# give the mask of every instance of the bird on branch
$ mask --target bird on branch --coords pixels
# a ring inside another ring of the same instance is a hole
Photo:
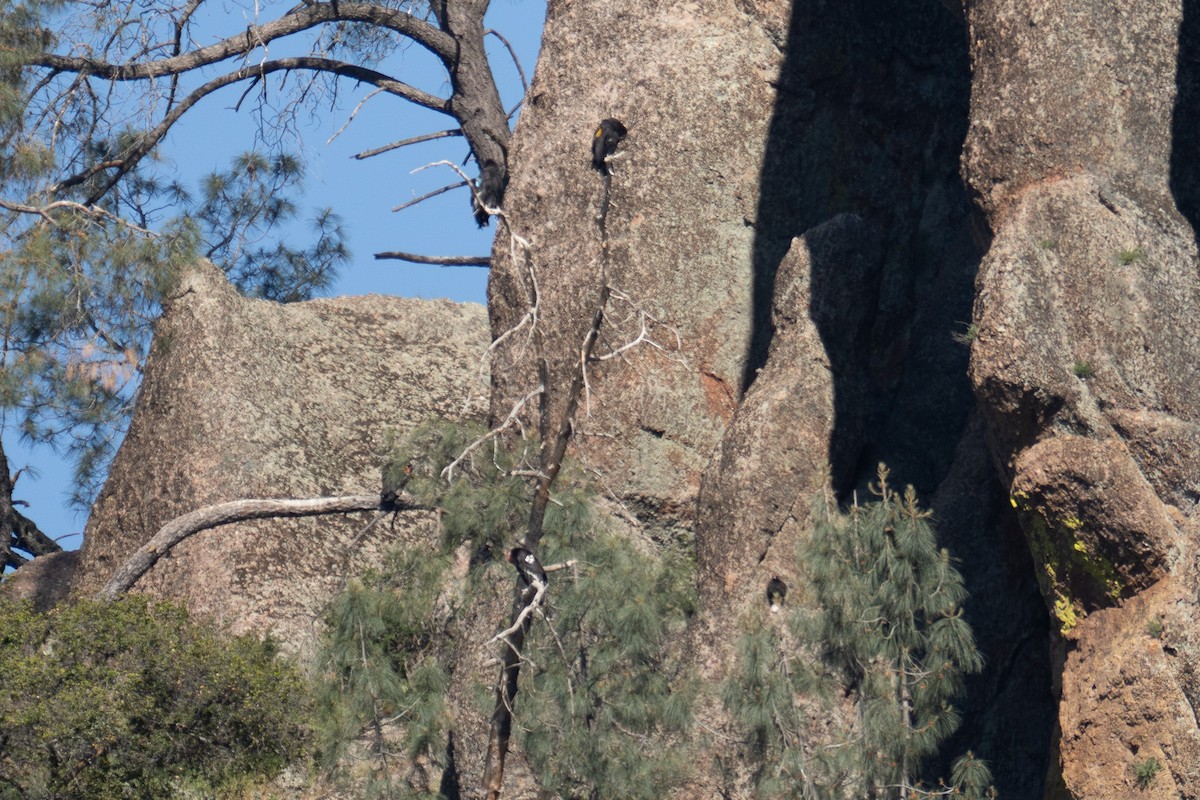
[[[545,571],[535,555],[528,549],[520,547],[511,549],[506,555],[506,560],[516,568],[524,588],[530,587],[537,583],[543,586],[548,585],[548,579]]]
[[[503,171],[497,162],[491,159],[487,159],[482,163],[479,176],[476,182],[476,191],[472,193],[472,206],[476,222],[479,228],[486,227],[489,223],[490,214],[488,209],[497,209],[502,205],[506,184]]]
[[[413,467],[411,463],[406,463],[399,469],[392,465],[384,466],[381,494],[381,505],[385,508],[393,508],[398,500],[400,492],[404,489],[413,475]]]

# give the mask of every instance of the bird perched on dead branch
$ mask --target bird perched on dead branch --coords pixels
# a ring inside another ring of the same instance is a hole
[[[487,159],[482,163],[479,176],[476,183],[476,190],[472,194],[472,206],[476,222],[481,229],[489,224],[490,212],[486,209],[498,209],[502,204],[506,186],[506,182],[503,169],[497,162],[491,159]]]
[[[526,548],[517,547],[511,549],[506,555],[506,560],[515,566],[524,587],[532,586],[536,582],[544,586],[548,584],[546,572],[534,554]]]
[[[628,131],[622,122],[616,119],[610,118],[601,121],[594,134],[592,148],[593,154],[592,161],[594,168],[598,170],[605,175],[609,174],[609,159],[615,154],[617,147],[626,137]]]

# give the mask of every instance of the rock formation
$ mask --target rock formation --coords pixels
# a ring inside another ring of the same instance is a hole
[[[984,234],[958,171],[968,120],[971,69],[962,18],[929,2],[785,3],[705,1],[662,5],[551,3],[537,71],[514,143],[507,209],[510,229],[533,244],[527,260],[500,229],[488,299],[495,337],[518,325],[531,303],[533,270],[552,416],[563,414],[565,390],[591,315],[604,258],[619,296],[601,334],[609,352],[637,338],[642,311],[654,315],[650,332],[662,349],[644,345],[589,367],[590,403],[577,424],[576,454],[600,473],[653,539],[695,543],[703,604],[692,637],[708,680],[723,676],[736,632],[730,620],[760,597],[772,573],[795,571],[795,544],[806,535],[808,504],[831,463],[835,488],[847,499],[886,460],[897,483],[912,483],[936,509],[944,542],[959,559],[973,597],[968,609],[989,667],[973,684],[955,754],[972,749],[991,763],[1005,798],[1040,797],[1051,745],[1052,709],[1046,615],[1013,509],[991,466],[967,371],[968,349],[954,338],[967,332]],[[493,371],[492,415],[500,419],[539,379],[537,353],[515,336]],[[624,120],[630,133],[619,149],[604,232],[597,223],[604,185],[586,158],[592,125],[610,115]],[[742,795],[746,789],[698,774],[692,793]]]
[[[93,593],[136,547],[176,516],[217,502],[254,497],[309,497],[378,493],[388,431],[401,432],[431,416],[479,416],[487,384],[480,384],[480,358],[488,342],[483,308],[478,306],[377,296],[317,300],[288,305],[241,298],[213,266],[202,264],[188,274],[157,325],[153,349],[132,424],[87,525],[75,591]],[[412,511],[363,531],[376,514],[238,523],[199,533],[177,547],[136,584],[136,590],[185,601],[192,610],[229,624],[235,630],[271,631],[290,651],[310,652],[321,611],[333,592],[391,541],[430,538],[429,515]]]
[[[1065,644],[1060,706],[1062,782],[1070,796],[1102,799],[1131,796],[1136,765],[1153,757],[1167,773],[1145,787],[1151,797],[1195,796],[1200,791],[1196,667],[1196,498],[1200,376],[1193,361],[1199,340],[1193,322],[1200,296],[1193,212],[1196,206],[1195,24],[1188,3],[1115,3],[1087,8],[1065,2],[974,3],[968,11],[973,69],[971,124],[964,150],[964,171],[994,236],[978,276],[971,375],[1002,479],[1033,550],[1045,599]]]
[[[801,597],[794,549],[807,533],[807,501],[827,477],[843,500],[863,491],[881,460],[933,506],[943,542],[958,560],[972,596],[966,608],[987,664],[963,700],[964,724],[946,755],[972,750],[990,763],[1005,800],[1131,797],[1137,765],[1155,758],[1164,773],[1146,786],[1145,797],[1200,797],[1200,634],[1196,634],[1200,411],[1194,316],[1200,301],[1195,225],[1200,221],[1200,36],[1194,4],[1004,0],[940,4],[924,0],[694,0],[653,5],[625,0],[551,0],[538,67],[512,145],[504,222],[499,222],[488,301],[492,336],[500,340],[489,403],[496,422],[544,385],[549,423],[560,424],[604,278],[612,289],[574,428],[573,450],[650,541],[695,548],[702,605],[689,636],[702,675],[716,681],[727,670],[736,617],[778,572]],[[276,306],[237,298],[211,271],[199,270],[163,317],[134,425],[88,527],[79,590],[88,591],[165,520],[199,505],[255,494],[301,496],[375,489],[384,429],[463,408],[486,337],[478,309],[376,298]],[[240,626],[271,627],[303,651],[323,597],[394,533],[381,527],[347,553],[362,521],[245,524],[195,537],[141,584]],[[478,786],[481,726],[463,669],[455,679],[463,789]],[[608,184],[590,164],[593,126],[611,116],[628,126]],[[746,796],[747,788],[700,763],[688,796]],[[471,664],[504,599],[468,622]]]

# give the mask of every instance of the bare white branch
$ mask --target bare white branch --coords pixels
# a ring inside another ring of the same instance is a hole
[[[443,469],[439,475],[449,482],[452,478],[454,469],[458,467],[469,454],[504,431],[514,426],[520,426],[519,415],[525,405],[544,391],[544,387],[539,386],[517,401],[510,411],[505,420],[471,443],[460,453],[458,457]]]

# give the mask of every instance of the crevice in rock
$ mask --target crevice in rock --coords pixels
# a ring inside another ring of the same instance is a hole
[[[989,663],[969,684],[962,730],[945,748],[947,760],[969,749],[990,761],[1000,795],[1011,800],[1040,800],[1046,776],[1055,706],[1047,648],[1048,618],[1034,575],[1034,564],[992,462],[967,375],[969,348],[952,337],[972,315],[975,276],[992,234],[958,171],[968,120],[971,71],[962,21],[943,7],[920,0],[849,0],[843,3],[795,3],[763,165],[753,253],[753,326],[742,389],[749,388],[764,365],[777,332],[770,313],[787,297],[779,268],[793,238],[844,211],[859,215],[881,232],[884,256],[878,271],[861,284],[849,285],[838,264],[811,259],[809,306],[794,313],[810,317],[824,346],[833,383],[833,428],[829,443],[835,492],[865,500],[878,462],[887,462],[897,485],[913,484],[922,500],[935,508],[941,541],[959,561],[972,597],[966,610]],[[946,774],[946,762],[929,766]]]

